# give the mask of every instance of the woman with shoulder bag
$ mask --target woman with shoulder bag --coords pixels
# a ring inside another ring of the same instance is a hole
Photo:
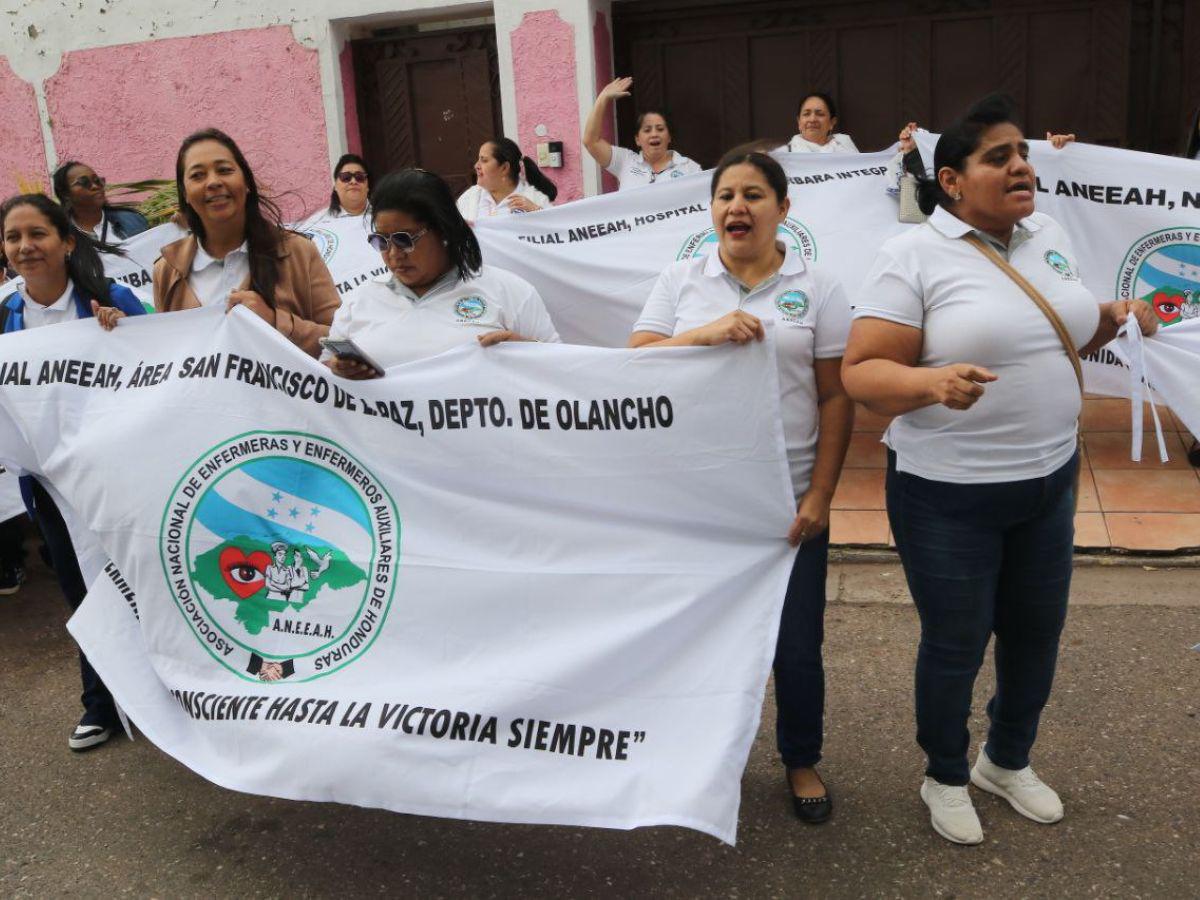
[[[966,787],[968,782],[1004,798],[1025,817],[1047,825],[1063,818],[1061,799],[1034,774],[1028,759],[1052,684],[1071,580],[1081,392],[1078,357],[1109,341],[1131,315],[1146,335],[1158,327],[1147,303],[1097,301],[1083,285],[1069,237],[1053,219],[1034,211],[1035,176],[1010,98],[993,95],[980,101],[941,134],[934,155],[935,180],[922,182],[922,206],[930,220],[884,243],[860,291],[842,372],[849,395],[878,414],[895,417],[883,439],[888,445],[887,502],[889,518],[921,624],[915,682],[918,742],[929,758],[921,792],[936,832],[956,843],[980,843],[983,833]],[[994,633],[997,689],[987,707],[991,726],[974,768],[969,768],[967,724],[975,679]]]

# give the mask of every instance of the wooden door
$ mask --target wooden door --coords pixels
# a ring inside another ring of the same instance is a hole
[[[829,91],[840,105],[839,125],[865,152],[889,146],[909,119],[937,131],[959,115],[973,99],[999,89],[1014,95],[1029,134],[1039,136],[1048,130],[1077,132],[1083,140],[1126,145],[1128,136],[1132,15],[1134,0],[811,0],[644,0],[613,4],[616,73],[634,76],[633,99],[617,107],[620,142],[632,145],[634,113],[643,108],[664,108],[671,120],[675,147],[705,165],[713,165],[724,150],[749,139],[787,139],[793,134],[799,94],[807,90]]]
[[[447,180],[455,197],[475,182],[472,169],[480,144],[502,133],[502,124],[494,28],[486,27],[442,32],[370,38],[351,42],[363,156],[378,175],[402,168],[417,166],[438,174]]]

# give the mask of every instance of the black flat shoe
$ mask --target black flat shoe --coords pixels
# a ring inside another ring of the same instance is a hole
[[[795,816],[804,823],[812,825],[823,824],[831,818],[833,807],[832,795],[827,786],[825,796],[811,798],[799,797],[792,793],[791,797]],[[788,787],[789,793],[791,793],[791,782],[785,770],[785,777]]]

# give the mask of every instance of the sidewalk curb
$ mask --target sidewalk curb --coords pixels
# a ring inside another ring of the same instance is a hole
[[[1116,551],[1104,553],[1075,552],[1074,563],[1075,567],[1139,567],[1155,569],[1180,568],[1200,568],[1200,556],[1193,548],[1185,551]],[[830,563],[869,563],[898,565],[900,561],[896,549],[890,548],[844,545],[836,545],[830,548],[829,557]]]

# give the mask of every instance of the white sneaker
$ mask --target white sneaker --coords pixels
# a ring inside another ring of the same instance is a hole
[[[977,761],[971,773],[971,781],[977,787],[1006,799],[1017,812],[1038,823],[1051,824],[1060,821],[1064,815],[1063,805],[1057,793],[1041,781],[1030,766],[1019,770],[1008,770],[995,765],[981,748]]]
[[[69,748],[74,751],[85,751],[98,746],[109,740],[113,732],[111,728],[98,725],[86,725],[80,722],[71,733],[68,743]]]
[[[955,843],[969,845],[978,844],[983,841],[983,832],[966,786],[945,785],[927,776],[920,789],[920,796],[929,808],[931,815],[931,824],[935,831],[946,839]]]

